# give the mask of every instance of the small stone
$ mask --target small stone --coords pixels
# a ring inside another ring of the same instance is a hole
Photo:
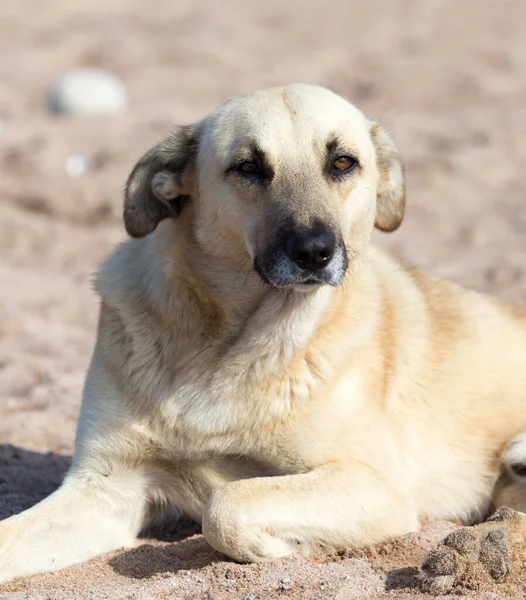
[[[255,600],[255,594],[251,593],[242,598],[242,600]]]
[[[80,155],[75,155],[67,158],[64,167],[65,171],[70,177],[75,178],[80,177],[85,174],[90,170],[91,166],[91,162],[87,157]]]
[[[286,577],[287,578],[283,578],[279,581],[283,584],[291,584],[292,582],[290,578]]]
[[[122,82],[111,72],[100,69],[85,68],[73,70],[66,73],[53,84],[48,97],[48,106],[51,113],[61,115],[109,114],[118,112],[124,109],[127,103],[127,92]]]

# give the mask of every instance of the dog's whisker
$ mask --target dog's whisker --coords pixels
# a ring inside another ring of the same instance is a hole
[[[248,254],[240,267],[234,278],[233,282],[232,287],[235,288],[237,279],[245,267],[250,258]],[[247,273],[247,277],[248,275],[250,273]],[[246,283],[246,279],[245,277],[245,281]]]

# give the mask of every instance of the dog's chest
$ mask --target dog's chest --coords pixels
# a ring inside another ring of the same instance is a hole
[[[127,376],[122,378],[129,400],[134,403],[158,442],[186,458],[201,457],[210,453],[249,453],[276,444],[277,440],[286,434],[287,429],[312,401],[320,384],[319,377],[306,360],[298,360],[292,365],[281,365],[274,355],[261,355],[240,363],[215,356],[204,356],[183,368],[174,368],[173,364],[159,353],[154,342],[149,345],[142,341],[141,354],[134,357],[132,370],[124,366]]]
[[[105,312],[100,344],[113,371],[117,372],[129,408],[154,429],[156,438],[164,441],[171,437],[175,446],[214,451],[240,452],[247,446],[263,446],[282,435],[288,425],[320,395],[320,390],[331,378],[331,365],[323,353],[311,357],[304,348],[313,328],[312,312],[298,317],[294,314],[278,328],[269,327],[269,318],[263,307],[231,340],[204,342],[200,333],[181,326],[171,328],[146,314],[129,311],[124,319],[114,312]]]
[[[161,427],[173,432],[174,444],[186,451],[193,447],[197,451],[242,452],[275,444],[277,438],[284,434],[297,415],[312,399],[312,375],[306,367],[300,377],[284,374],[255,382],[248,371],[240,372],[233,376],[231,367],[227,365],[201,375],[190,372],[175,376],[168,393],[159,395],[158,416]]]

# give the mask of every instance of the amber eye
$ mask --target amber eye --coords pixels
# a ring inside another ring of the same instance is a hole
[[[253,163],[249,161],[246,161],[242,163],[241,164],[238,168],[242,173],[251,174],[255,174],[259,172],[259,170],[257,166]]]
[[[352,157],[346,156],[342,156],[338,158],[332,163],[334,168],[340,171],[345,171],[350,169],[356,165],[356,161]]]

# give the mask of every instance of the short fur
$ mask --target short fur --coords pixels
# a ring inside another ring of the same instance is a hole
[[[421,516],[471,520],[485,516],[496,494],[524,506],[523,483],[503,474],[503,456],[511,439],[526,428],[526,313],[403,265],[369,245],[373,225],[384,231],[396,230],[403,218],[405,198],[402,161],[388,133],[345,100],[323,88],[297,84],[232,99],[196,125],[177,129],[136,163],[125,190],[124,221],[131,238],[116,249],[100,267],[96,285],[101,301],[97,340],[85,385],[73,464],[61,488],[34,508],[0,523],[0,580],[59,569],[131,543],[145,522],[163,509],[176,508],[202,522],[205,538],[215,548],[240,561],[255,561],[319,547],[334,548],[371,544],[416,530]],[[282,254],[280,236],[321,225],[333,233],[338,247],[325,281],[305,282]],[[327,152],[336,146],[358,162],[350,174],[329,176]],[[259,161],[261,168],[255,176],[239,174],[240,161]],[[524,444],[506,452],[510,462]]]

